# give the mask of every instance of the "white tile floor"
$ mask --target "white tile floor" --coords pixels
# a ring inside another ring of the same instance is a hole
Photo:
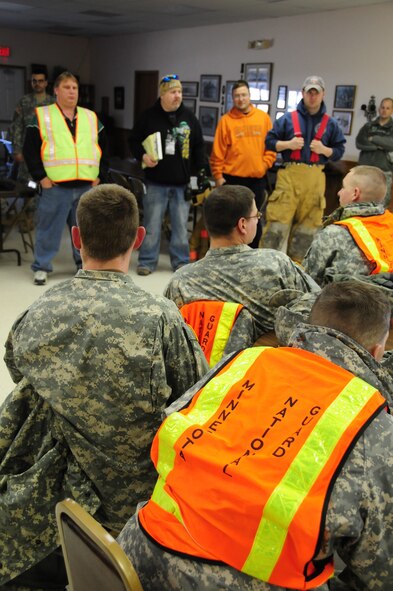
[[[20,250],[22,257],[22,265],[18,268],[16,255],[12,253],[0,254],[0,308],[1,312],[0,333],[0,404],[12,389],[13,383],[3,360],[4,350],[3,346],[7,337],[9,330],[18,314],[22,312],[49,287],[72,276],[76,272],[72,257],[68,230],[65,230],[60,251],[54,260],[54,271],[50,276],[47,286],[38,287],[33,284],[30,266],[33,261],[32,252],[24,253],[20,234],[15,229],[5,241],[4,248],[16,248]],[[133,254],[130,273],[136,284],[153,293],[162,294],[164,288],[172,275],[168,254],[161,254],[157,271],[148,277],[139,277],[136,273],[136,266],[137,256]]]

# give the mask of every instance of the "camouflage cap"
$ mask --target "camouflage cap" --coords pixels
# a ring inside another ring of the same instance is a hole
[[[307,92],[312,89],[316,89],[319,93],[324,91],[325,87],[325,83],[323,79],[321,77],[313,75],[306,78],[303,83],[302,87],[303,91]]]

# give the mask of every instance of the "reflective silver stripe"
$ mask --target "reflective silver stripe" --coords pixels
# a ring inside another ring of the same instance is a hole
[[[82,165],[80,164],[95,166],[99,167],[99,160],[81,159],[75,160],[77,159],[62,159],[64,160],[48,161],[43,161],[45,167],[56,167],[64,165]]]
[[[92,111],[88,110],[83,110],[86,115],[88,119],[90,125],[91,135],[91,142],[94,150],[97,142],[97,134],[98,136],[97,129],[97,122],[95,114]]]
[[[51,124],[50,112],[49,111],[49,106],[44,106],[40,108],[42,108],[44,117],[43,118],[45,126],[48,139],[49,157],[52,161],[55,156],[55,146],[53,132]]]

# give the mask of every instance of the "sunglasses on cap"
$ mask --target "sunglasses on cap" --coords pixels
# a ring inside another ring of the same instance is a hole
[[[169,82],[172,80],[179,80],[179,79],[178,75],[174,74],[170,75],[168,75],[163,77],[160,82],[160,84],[167,83],[165,82]]]

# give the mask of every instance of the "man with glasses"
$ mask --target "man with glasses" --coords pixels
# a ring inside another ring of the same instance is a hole
[[[261,214],[257,209],[253,192],[247,187],[225,184],[211,192],[203,202],[203,212],[207,230],[210,238],[210,248],[205,257],[187,266],[176,272],[166,288],[164,295],[175,302],[179,309],[186,304],[200,300],[214,300],[239,303],[245,307],[254,319],[254,334],[251,339],[251,344],[263,334],[273,329],[274,323],[275,307],[271,305],[270,300],[273,295],[282,290],[290,290],[294,298],[312,292],[319,292],[319,286],[285,254],[275,250],[253,249],[248,246],[254,238]]]
[[[22,151],[26,132],[26,128],[33,118],[36,107],[50,105],[55,102],[55,97],[47,93],[46,90],[48,83],[46,68],[37,66],[32,69],[31,83],[33,92],[25,95],[20,99],[15,109],[12,123],[10,129],[10,138],[12,142],[15,167],[13,173],[14,178],[16,177],[20,182],[27,183],[31,177],[25,164]]]
[[[210,162],[216,186],[225,184],[248,186],[254,193],[258,209],[262,208],[265,199],[266,181],[267,170],[275,163],[276,153],[265,149],[265,142],[266,136],[272,125],[269,115],[251,104],[250,90],[247,81],[239,80],[233,85],[232,96],[234,105],[232,109],[223,116],[218,124],[214,140]],[[262,230],[259,222],[256,235],[250,246],[254,248],[258,248]]]
[[[168,209],[171,227],[171,234],[169,244],[169,251],[172,268],[176,270],[189,262],[189,247],[187,229],[191,195],[188,185],[193,166],[202,178],[207,163],[202,132],[199,122],[193,113],[182,104],[182,86],[177,74],[164,76],[161,80],[159,87],[160,96],[154,105],[145,111],[136,122],[130,136],[130,145],[133,155],[142,162],[145,173],[147,192],[143,199],[144,224],[147,233],[139,253],[137,273],[143,276],[149,275],[156,269],[160,248],[161,228],[164,215]],[[162,153],[162,158],[157,158],[144,147],[146,137],[155,135]]]

